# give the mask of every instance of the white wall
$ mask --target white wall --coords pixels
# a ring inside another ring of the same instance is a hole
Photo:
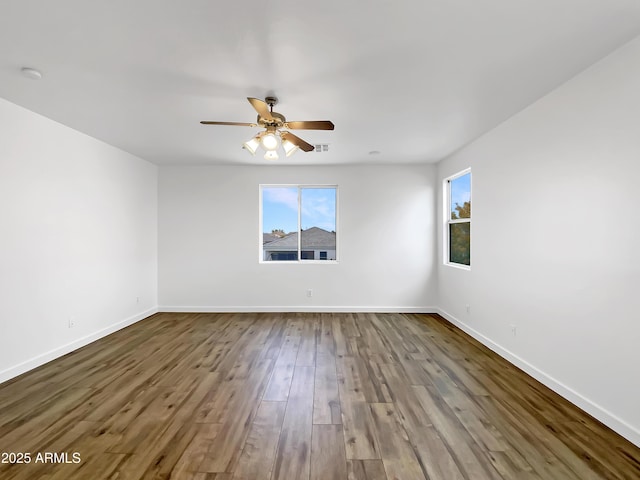
[[[640,39],[636,39],[439,165],[439,213],[442,206],[442,179],[467,167],[472,167],[473,211],[471,272],[442,266],[442,227],[439,223],[438,271],[439,303],[445,316],[640,446],[640,314],[640,224],[638,210],[640,196]],[[516,336],[512,335],[511,325],[516,325]]]
[[[201,167],[161,167],[159,174],[159,298],[162,311],[222,311],[255,310],[296,311],[378,310],[432,311],[435,304],[435,166],[366,167],[347,166],[307,167],[266,166],[262,167],[221,166]],[[259,184],[337,184],[339,189],[338,210],[338,264],[259,264]],[[313,298],[306,297],[306,289],[313,289]]]
[[[151,164],[0,98],[0,382],[19,374],[155,312],[157,307],[157,168]],[[75,327],[68,328],[69,317],[75,318]]]

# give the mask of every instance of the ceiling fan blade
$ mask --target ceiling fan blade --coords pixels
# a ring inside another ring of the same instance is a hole
[[[334,124],[330,121],[290,121],[285,123],[285,127],[291,129],[300,129],[323,130],[334,130]]]
[[[313,151],[315,147],[293,134],[289,132],[282,132],[281,137],[283,140],[287,140],[297,146],[302,150],[306,152]]]
[[[273,121],[274,119],[270,112],[268,104],[262,100],[255,98],[251,97],[247,97],[247,99],[258,113],[260,117],[264,118],[264,119],[269,121]]]
[[[201,121],[200,123],[204,125],[219,125],[240,126],[244,126],[255,127],[258,125],[254,123],[234,122],[230,122],[208,121]]]

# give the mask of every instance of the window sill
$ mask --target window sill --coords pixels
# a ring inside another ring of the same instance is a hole
[[[286,260],[280,261],[268,261],[260,260],[259,263],[262,264],[303,264],[303,265],[307,264],[320,265],[333,264],[337,264],[340,262],[337,260],[314,260],[290,261]]]
[[[466,265],[453,263],[449,263],[445,262],[444,265],[450,267],[461,270],[471,271],[471,267],[470,265]]]

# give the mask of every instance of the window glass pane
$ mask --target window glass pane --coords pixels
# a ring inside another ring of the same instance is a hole
[[[330,187],[316,188],[301,188],[301,249],[311,253],[309,259],[320,258],[319,251],[327,252],[327,260],[336,260],[336,188]]]
[[[450,201],[451,219],[471,218],[471,173],[465,174],[450,181]]]
[[[464,222],[462,223],[455,223],[449,224],[449,262],[458,264],[470,265],[470,222]]]
[[[298,252],[298,187],[263,187],[262,192],[262,221],[263,243],[263,261],[286,261],[297,260]]]

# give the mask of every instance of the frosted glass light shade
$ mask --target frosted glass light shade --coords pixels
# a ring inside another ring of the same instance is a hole
[[[259,138],[255,137],[254,137],[243,144],[243,148],[247,150],[254,156],[260,144]]]
[[[288,157],[292,155],[299,150],[299,147],[288,140],[285,140],[282,144],[283,147],[286,155],[286,157]]]
[[[265,149],[270,151],[275,150],[278,146],[278,141],[276,135],[273,133],[268,133],[263,136],[261,140],[262,144]]]

